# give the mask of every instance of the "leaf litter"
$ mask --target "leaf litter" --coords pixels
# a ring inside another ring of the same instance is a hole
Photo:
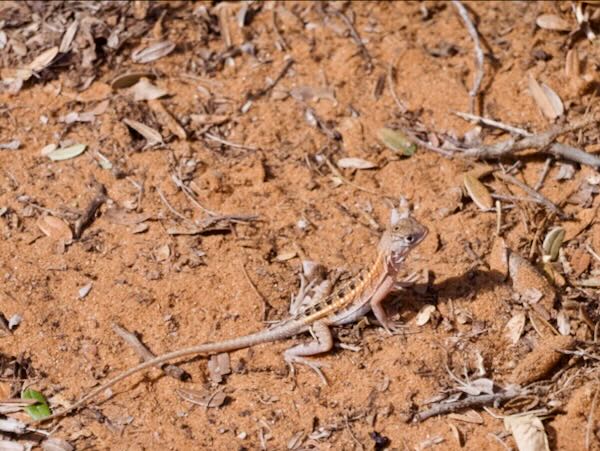
[[[331,391],[348,400],[349,413],[333,402],[315,404],[302,370],[294,390],[279,390],[283,370],[260,349],[232,355],[226,390],[187,392],[188,399],[222,410],[213,415],[247,412],[231,436],[191,422],[186,430],[224,447],[234,441],[282,447],[292,434],[297,445],[351,447],[389,438],[392,445],[431,446],[444,440],[434,420],[414,426],[421,438],[381,431],[411,410],[435,389],[454,391],[435,412],[474,426],[454,433],[466,446],[481,447],[500,422],[481,422],[481,407],[496,404],[506,413],[519,413],[519,397],[533,397],[539,405],[559,407],[564,414],[547,420],[556,432],[549,441],[563,449],[565,440],[581,441],[565,432],[587,417],[586,430],[594,431],[593,402],[575,404],[586,378],[595,377],[598,269],[597,183],[591,178],[598,167],[594,59],[588,41],[596,39],[597,7],[582,1],[570,7],[515,5],[515,16],[474,3],[456,10],[429,5],[389,4],[390,11],[353,4],[229,4],[223,6],[149,3],[36,5],[7,2],[1,5],[0,56],[3,60],[1,114],[6,120],[0,141],[8,147],[0,155],[0,191],[3,268],[2,308],[45,319],[34,329],[28,320],[18,328],[20,352],[33,356],[53,388],[52,353],[72,333],[85,346],[108,346],[102,334],[107,318],[120,314],[162,351],[198,339],[185,331],[245,332],[238,324],[254,319],[244,293],[227,270],[243,250],[256,288],[272,305],[267,320],[286,310],[287,275],[306,253],[344,265],[364,266],[388,204],[405,195],[433,236],[409,265],[427,265],[428,282],[399,292],[400,320],[421,324],[422,340],[407,334],[389,365],[380,364],[370,327],[337,332],[362,334],[360,373],[346,351],[334,356]],[[458,49],[437,56],[411,49],[395,61],[380,58],[397,52],[375,37],[390,28],[390,16],[408,21],[395,29],[400,43],[412,32],[428,48]],[[61,349],[61,354],[78,366],[79,381],[67,377],[60,383],[78,392],[87,376],[92,382],[127,364],[108,355],[106,368]],[[514,447],[544,446],[542,422],[530,417],[520,423],[509,421],[513,437],[494,435]],[[53,299],[69,299],[89,286],[93,279],[93,294],[118,292],[122,314],[99,295],[64,314]],[[368,367],[385,372],[386,394],[395,409],[391,417],[382,397],[361,395],[352,382],[369,389]],[[266,412],[247,399],[267,386],[280,412],[265,424],[247,421]],[[484,272],[494,234],[506,242],[504,267],[499,274]],[[548,55],[528,62],[505,52],[516,38]],[[165,396],[159,383],[151,388],[165,413],[174,408],[179,422],[194,412]],[[301,415],[310,408],[312,423],[291,434],[287,408],[299,399]],[[479,58],[481,37],[502,68],[500,74],[519,88],[501,87],[488,59]],[[86,196],[81,179],[92,174],[107,186],[107,194]],[[443,343],[454,379],[442,370],[430,343]],[[144,416],[135,397],[124,405],[149,427],[164,416]],[[468,159],[487,160],[495,177],[471,173]],[[503,377],[508,373],[522,381],[541,380],[536,388],[511,388]],[[451,114],[467,101],[471,107],[467,126]],[[462,67],[460,88],[446,78],[446,68]],[[456,19],[457,10],[465,28],[428,27]],[[153,323],[148,312],[160,306],[166,320]],[[70,243],[61,256],[52,251],[53,242]],[[83,429],[77,440],[93,442],[82,415]],[[2,361],[2,376],[22,374]],[[26,291],[29,311],[14,302]],[[361,132],[343,127],[350,120],[361,123]],[[474,203],[461,202],[461,184]],[[442,216],[429,217],[457,197]],[[422,385],[418,377],[430,377],[437,386]],[[85,275],[70,285],[72,270]],[[517,364],[530,355],[529,370]],[[247,378],[257,385],[238,390]],[[564,228],[563,240],[549,232]],[[590,431],[584,438],[588,445],[596,439]],[[376,207],[367,216],[363,207],[367,203]],[[537,25],[534,37],[522,32]],[[27,265],[29,278],[16,270]],[[121,424],[106,414],[106,424]],[[295,227],[301,217],[309,226]],[[551,341],[554,334],[568,341]]]

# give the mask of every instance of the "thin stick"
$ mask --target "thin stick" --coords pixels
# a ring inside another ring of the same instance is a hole
[[[501,232],[502,218],[502,211],[500,199],[495,201],[496,213],[497,213],[496,218],[497,219],[496,224],[496,236],[500,236]]]
[[[107,199],[106,187],[95,180],[91,183],[96,186],[97,193],[95,196],[86,207],[80,218],[75,222],[74,227],[73,235],[76,239],[80,238],[84,230],[93,220],[97,210]]]
[[[277,18],[277,11],[275,7],[272,10],[272,15],[271,17],[272,21],[272,25],[278,40],[279,45],[281,46],[281,50],[284,51],[290,50],[291,48],[281,33],[278,27]]]
[[[519,187],[539,203],[543,205],[551,211],[564,218],[568,216],[558,207],[547,198],[524,183],[519,180],[515,177],[505,173],[498,172],[494,174],[494,175],[507,182]]]
[[[293,59],[288,59],[282,69],[276,77],[264,87],[254,93],[251,92],[247,94],[246,99],[243,103],[243,106],[246,102],[255,100],[265,95],[276,86],[276,85],[285,75],[290,68],[295,62]]]
[[[260,300],[262,304],[262,310],[261,315],[263,323],[267,318],[267,308],[272,308],[272,307],[265,297],[261,294],[247,272],[245,265],[241,262],[241,267],[246,279],[254,292]]]
[[[482,50],[478,33],[476,28],[470,18],[466,9],[461,2],[457,0],[453,0],[452,2],[456,8],[464,23],[466,28],[474,43],[475,49],[475,63],[477,68],[477,72],[474,80],[472,89],[470,90],[469,95],[471,98],[471,112],[474,112],[474,98],[478,95],[480,87],[484,74],[484,54]]]
[[[486,125],[507,131],[514,134],[522,136],[532,136],[532,134],[526,130],[516,127],[512,126],[508,124],[473,114],[463,112],[455,111],[452,113],[466,120],[473,121]]]
[[[477,407],[504,402],[514,398],[525,394],[525,393],[514,388],[507,388],[507,389],[499,393],[488,395],[469,396],[465,399],[449,403],[441,403],[435,404],[429,409],[416,414],[413,418],[413,422],[421,422],[431,417],[445,414],[473,407]]]
[[[189,187],[185,185],[179,176],[175,174],[171,174],[171,178],[177,187],[181,189],[184,194],[189,198],[192,203],[206,213],[212,216],[219,216],[220,214],[205,207],[196,199],[195,194]]]
[[[334,14],[338,17],[344,22],[348,29],[352,38],[356,44],[359,48],[361,55],[365,60],[367,64],[367,72],[371,72],[373,65],[372,58],[369,52],[351,21],[344,13],[333,8],[332,9]]]
[[[406,105],[400,100],[397,94],[394,86],[395,82],[394,71],[395,71],[394,66],[390,65],[389,64],[387,76],[389,88],[392,96],[401,113],[406,113],[407,109]]]
[[[173,207],[171,205],[166,198],[160,189],[160,188],[156,187],[157,193],[158,193],[160,198],[163,203],[173,214],[181,219],[185,222],[190,222],[190,220],[182,214],[180,213]]]
[[[426,141],[424,141],[417,137],[413,132],[408,129],[401,126],[397,128],[399,128],[411,141],[420,146],[440,154],[446,157],[451,158],[456,154],[450,150],[443,149],[439,147],[433,145]]]
[[[557,137],[566,133],[580,129],[598,121],[595,117],[587,118],[583,118],[562,128],[554,128],[538,134],[520,135],[525,137],[519,141],[512,137],[507,140],[489,145],[485,145],[462,150],[464,156],[483,159],[496,158],[500,158],[506,154],[527,149],[538,149],[559,157],[594,167],[600,168],[600,158],[579,149],[563,144],[553,142]],[[514,127],[514,131],[519,130]]]
[[[596,253],[590,244],[586,243],[585,246],[587,251],[599,262],[600,262],[600,255],[597,254],[599,253]]]
[[[217,136],[211,134],[207,132],[206,131],[203,135],[203,136],[211,140],[230,147],[235,148],[252,151],[256,151],[260,149],[256,148],[239,144],[228,141],[221,138]]]
[[[136,335],[117,324],[113,324],[112,327],[113,331],[123,339],[127,344],[131,346],[136,353],[145,361],[150,360],[157,356],[149,350],[139,339]],[[164,373],[173,378],[183,381],[190,378],[190,375],[184,370],[172,364],[165,364],[161,366],[157,364],[157,368],[161,369]]]
[[[544,166],[538,180],[534,186],[534,190],[538,191],[542,186],[545,179],[549,171],[551,163],[552,163],[552,158],[547,158],[545,162]]]

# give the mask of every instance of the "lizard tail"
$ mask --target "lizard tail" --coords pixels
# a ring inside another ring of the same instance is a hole
[[[213,343],[206,343],[166,353],[149,360],[147,360],[125,371],[92,390],[70,406],[63,409],[47,417],[35,420],[27,424],[34,424],[44,422],[62,417],[86,404],[90,400],[99,394],[123,380],[138,372],[151,367],[158,366],[173,360],[196,355],[209,355],[223,352],[227,352],[250,347],[259,344],[274,341],[292,336],[302,331],[303,322],[297,321],[293,321],[276,328],[264,330],[244,336]]]

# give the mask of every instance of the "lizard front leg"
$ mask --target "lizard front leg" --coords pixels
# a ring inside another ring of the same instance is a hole
[[[376,318],[388,333],[392,334],[392,331],[397,328],[393,321],[389,317],[383,305],[383,302],[388,295],[393,289],[396,281],[390,276],[386,276],[370,299],[370,307]]]
[[[333,346],[333,338],[329,326],[323,322],[319,321],[312,324],[311,331],[316,340],[310,342],[297,345],[285,351],[284,356],[285,361],[290,365],[292,374],[294,374],[294,369],[293,364],[296,363],[307,365],[319,375],[324,384],[328,384],[320,368],[323,364],[313,360],[306,358],[307,357],[327,352],[331,350]]]

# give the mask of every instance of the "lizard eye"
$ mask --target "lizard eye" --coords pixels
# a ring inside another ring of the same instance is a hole
[[[413,235],[408,235],[405,237],[405,241],[410,244],[411,243],[413,243],[415,239],[415,236]]]

